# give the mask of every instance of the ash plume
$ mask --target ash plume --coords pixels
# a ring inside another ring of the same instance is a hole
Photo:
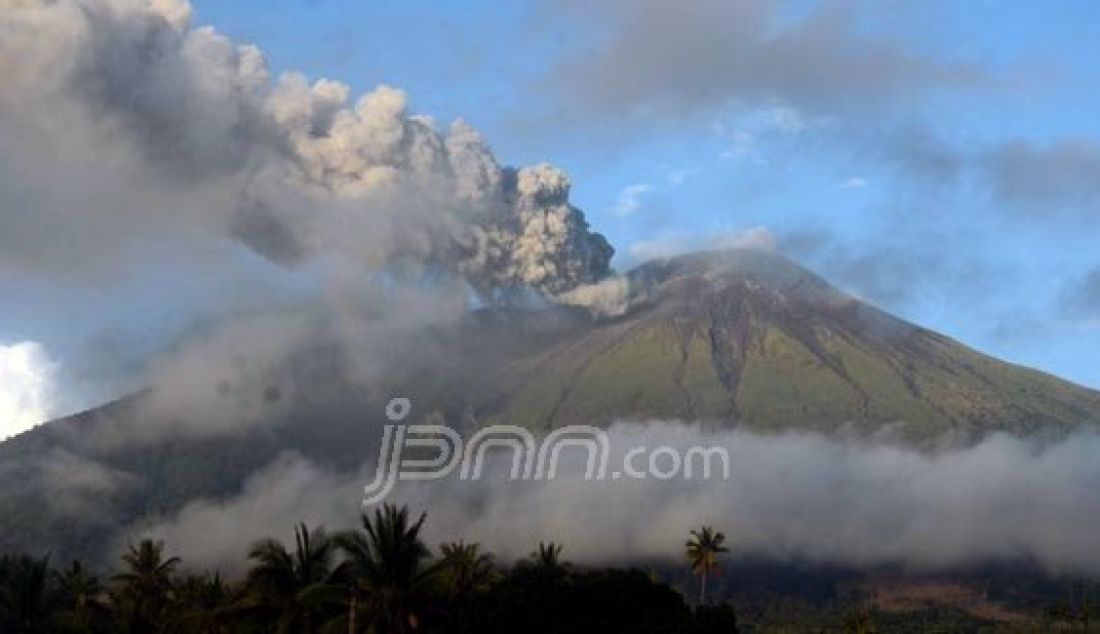
[[[461,276],[486,299],[501,289],[529,288],[550,296],[605,277],[613,250],[569,201],[570,179],[549,164],[514,168],[500,165],[478,132],[460,120],[441,130],[427,117],[409,113],[405,93],[383,85],[354,100],[343,83],[288,73],[271,80],[262,53],[252,45],[238,45],[209,27],[191,27],[191,9],[184,0],[2,0],[0,24],[0,136],[5,148],[0,159],[0,182],[8,184],[16,200],[0,212],[7,229],[0,238],[0,264],[35,271],[95,267],[167,244],[190,259],[208,257],[213,244],[234,240],[282,265],[326,259],[369,272],[400,265]]]

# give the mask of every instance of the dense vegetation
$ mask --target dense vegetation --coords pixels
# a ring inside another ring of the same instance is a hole
[[[247,554],[251,567],[243,578],[229,582],[216,573],[189,573],[181,560],[168,554],[163,544],[147,539],[128,547],[115,574],[100,579],[77,560],[60,569],[51,569],[49,557],[8,556],[0,559],[0,632],[475,632],[736,632],[735,612],[728,604],[688,606],[680,593],[638,569],[580,569],[563,560],[561,545],[541,542],[529,557],[505,569],[478,545],[459,542],[441,544],[435,557],[421,538],[424,516],[412,521],[407,509],[388,505],[362,517],[361,529],[331,534],[321,527],[297,526],[292,546],[270,538],[257,541]],[[692,568],[701,575],[714,570],[723,537],[706,526],[687,543]]]
[[[1007,619],[993,620],[956,607],[930,604],[921,609],[884,611],[875,607],[866,594],[838,597],[837,574],[787,568],[784,574],[740,560],[735,571],[718,570],[726,536],[706,525],[692,532],[684,546],[685,560],[673,568],[584,568],[565,561],[561,544],[541,543],[523,560],[504,566],[476,543],[448,542],[432,552],[421,537],[425,515],[412,520],[407,509],[388,505],[362,517],[360,529],[330,533],[322,527],[296,526],[293,545],[267,538],[255,542],[246,554],[250,568],[238,578],[226,579],[216,572],[196,572],[166,550],[164,543],[146,539],[128,547],[112,574],[99,576],[78,560],[53,569],[50,557],[0,556],[0,633],[65,632],[194,632],[207,634],[265,632],[491,632],[690,632],[986,632],[1092,631],[1095,588],[1078,580],[1060,601],[1035,603],[1036,597],[1054,598],[1058,587],[1032,587],[1035,576],[1015,570],[985,571],[986,593],[999,604],[1015,606]],[[731,599],[739,607],[736,616],[732,604],[713,600],[715,596]],[[737,587],[730,591],[731,574]]]

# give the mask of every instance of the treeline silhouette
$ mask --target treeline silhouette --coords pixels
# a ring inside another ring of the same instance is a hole
[[[725,536],[708,527],[693,532],[685,547],[690,569],[700,577],[700,596],[691,607],[680,593],[640,569],[583,569],[564,561],[562,545],[541,542],[528,558],[504,567],[475,543],[445,542],[434,555],[421,537],[425,514],[412,521],[407,508],[387,505],[361,517],[360,529],[329,534],[323,527],[297,526],[293,545],[269,538],[256,541],[247,554],[250,567],[242,578],[230,581],[215,572],[188,573],[180,558],[168,555],[163,543],[147,539],[127,548],[114,574],[101,578],[78,561],[53,570],[48,557],[6,556],[0,559],[0,632],[192,632],[213,634],[243,632],[365,632],[388,633],[435,632],[736,632],[734,609],[729,604],[708,605],[705,596],[705,576],[715,569]]]

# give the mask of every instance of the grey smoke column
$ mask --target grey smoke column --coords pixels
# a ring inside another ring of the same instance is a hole
[[[583,213],[568,202],[569,179],[553,166],[501,167],[479,134],[460,120],[441,130],[430,118],[408,113],[405,93],[383,85],[352,102],[347,85],[325,78],[311,83],[296,72],[270,80],[263,54],[253,45],[237,45],[208,27],[191,28],[189,4],[182,0],[0,0],[0,67],[7,81],[0,88],[0,130],[60,158],[50,166],[53,186],[62,189],[84,171],[119,181],[105,192],[133,190],[136,181],[147,196],[123,196],[69,213],[59,202],[57,215],[70,215],[74,223],[121,224],[127,236],[141,233],[144,216],[157,216],[156,229],[175,228],[181,237],[199,227],[212,238],[232,237],[273,261],[291,263],[324,257],[373,271],[396,264],[429,267],[461,275],[486,296],[499,288],[530,287],[550,296],[605,277],[613,250],[602,236],[590,230]],[[95,162],[70,166],[90,147],[98,147],[113,172]]]

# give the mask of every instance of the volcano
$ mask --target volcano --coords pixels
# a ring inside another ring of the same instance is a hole
[[[490,308],[473,311],[458,323],[416,335],[417,346],[436,350],[422,359],[412,354],[376,385],[364,386],[342,380],[337,347],[320,347],[294,356],[295,390],[277,376],[252,396],[219,385],[208,402],[182,408],[168,421],[157,421],[144,404],[157,395],[147,391],[94,410],[43,425],[0,444],[0,551],[53,552],[59,557],[103,558],[121,528],[176,512],[191,500],[238,496],[247,478],[288,450],[340,473],[357,470],[379,441],[385,403],[394,393],[410,396],[420,417],[439,418],[459,428],[507,422],[542,431],[569,424],[605,425],[620,420],[677,420],[764,432],[808,431],[828,435],[882,436],[926,450],[948,443],[972,443],[994,432],[1037,438],[1057,438],[1100,421],[1100,393],[1044,373],[993,359],[945,336],[897,318],[837,290],[815,274],[778,255],[749,250],[692,254],[643,264],[625,274],[625,289],[613,316],[594,316],[580,307],[553,305],[538,309]],[[158,426],[185,429],[222,400],[252,399],[260,405],[278,403],[261,425],[220,436],[145,435],[143,429]]]
[[[703,420],[764,430],[800,429],[832,434],[845,429],[864,434],[889,430],[914,443],[949,434],[965,442],[998,430],[1018,435],[1055,434],[1100,419],[1100,394],[1038,371],[996,360],[945,336],[897,318],[841,292],[811,272],[778,255],[749,249],[694,254],[646,263],[628,273],[630,295],[624,316],[569,328],[562,339],[507,365],[492,383],[502,387],[478,409],[482,417],[545,429],[573,423],[605,424],[617,419]]]

